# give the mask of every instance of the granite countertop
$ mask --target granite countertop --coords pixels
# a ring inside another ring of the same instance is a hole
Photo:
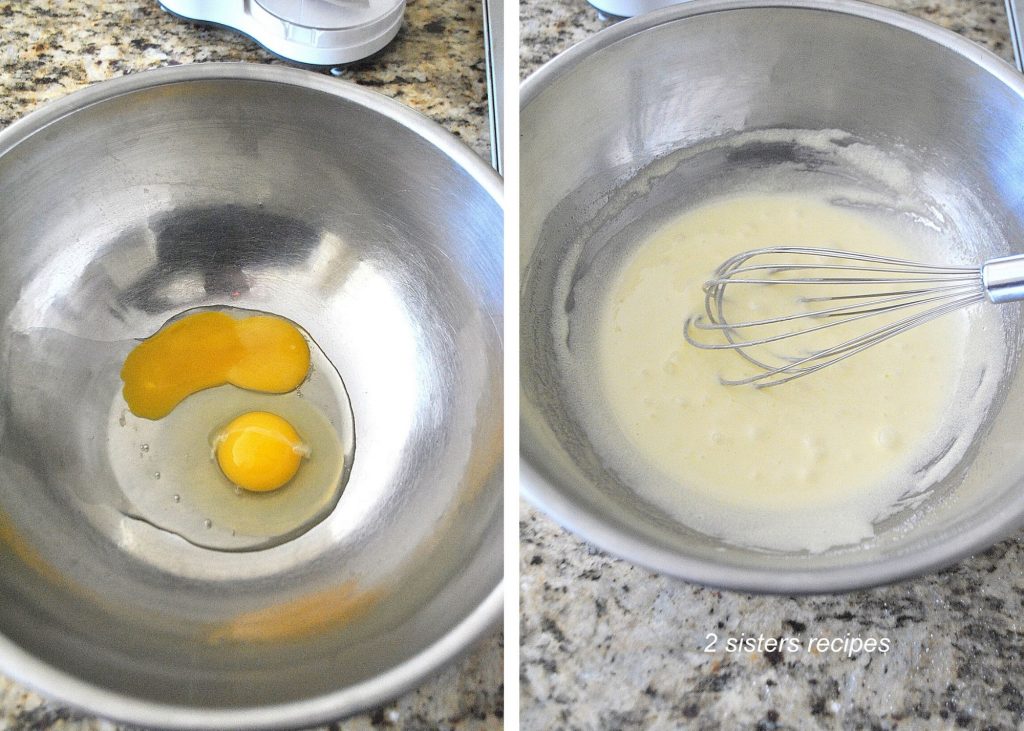
[[[730,729],[1011,729],[1024,727],[1024,624],[1017,625],[1024,609],[1024,543],[1012,539],[944,571],[893,586],[836,596],[802,597],[754,596],[710,589],[658,575],[595,550],[524,503],[521,510],[521,722],[523,728],[612,729],[669,728]],[[612,23],[581,0],[526,0],[521,10],[521,70],[524,76],[560,51]],[[1012,58],[1002,0],[890,0],[880,3],[931,20],[981,43],[1008,60]],[[767,647],[739,652],[723,651],[726,637],[769,637],[889,639],[889,652],[791,652]],[[703,653],[712,632],[720,636],[716,653]]]
[[[199,25],[168,15],[155,0],[51,0],[47,2],[0,2],[0,129],[49,100],[56,99],[96,81],[156,67],[194,62],[237,61],[279,64],[284,63],[248,39],[227,30]],[[481,5],[475,0],[408,0],[404,23],[396,39],[372,58],[338,68],[333,74],[392,97],[425,114],[455,134],[487,160],[489,149]],[[502,635],[496,630],[460,661],[433,677],[419,688],[380,709],[329,726],[336,729],[397,728],[494,729],[502,727],[503,706]],[[0,676],[0,730],[47,729],[75,730],[120,728],[106,721],[82,717]]]

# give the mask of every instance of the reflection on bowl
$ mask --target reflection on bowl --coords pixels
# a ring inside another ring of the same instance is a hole
[[[820,552],[755,550],[702,532],[645,498],[635,475],[620,467],[584,424],[601,391],[565,367],[567,355],[596,317],[593,293],[607,292],[613,281],[597,276],[627,259],[632,247],[681,214],[724,196],[842,191],[841,202],[895,227],[917,227],[948,242],[950,259],[975,262],[1009,253],[1024,231],[1016,203],[1021,194],[1023,136],[1006,133],[1024,118],[1024,85],[1008,65],[951,33],[895,12],[853,2],[766,3],[699,0],[618,24],[579,45],[538,71],[524,86],[521,107],[521,403],[522,489],[527,498],[581,536],[622,557],[681,578],[742,590],[788,592],[844,590],[896,580],[946,564],[996,540],[1018,524],[1024,505],[1018,484],[1024,465],[1011,446],[1020,434],[1012,416],[1024,393],[1016,367],[1022,329],[1016,309],[1001,309],[995,327],[1007,344],[1005,362],[978,375],[992,382],[984,424],[961,433],[963,444],[946,476],[896,514],[876,520],[873,540]]]
[[[235,728],[309,724],[360,710],[408,689],[494,624],[501,604],[501,518],[502,216],[499,179],[473,153],[424,118],[383,97],[319,75],[274,66],[186,65],[105,82],[46,106],[0,134],[0,594],[0,660],[6,673],[87,710],[144,725]],[[317,410],[343,440],[353,439],[339,502],[299,534],[263,550],[233,551],[226,533],[218,551],[186,540],[152,514],[157,498],[192,494],[166,486],[171,470],[152,467],[160,446],[189,444],[194,429],[202,446],[163,451],[210,461],[205,407],[190,411],[196,417],[149,421],[142,439],[124,417],[119,369],[131,346],[186,310],[228,307],[272,313],[298,324],[314,346],[313,374],[297,394],[260,394],[234,389],[242,411],[273,410],[283,397],[327,399]],[[153,492],[139,482],[158,473],[162,488]]]

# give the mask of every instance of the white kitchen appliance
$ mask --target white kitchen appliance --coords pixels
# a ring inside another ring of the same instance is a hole
[[[405,7],[405,0],[161,0],[162,7],[173,14],[190,19],[229,27],[249,36],[272,52],[286,59],[305,64],[326,66],[352,62],[366,57],[380,50],[394,38],[400,27]]]

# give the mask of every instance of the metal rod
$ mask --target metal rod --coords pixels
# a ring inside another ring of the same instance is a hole
[[[1009,27],[1010,40],[1013,51],[1015,65],[1018,71],[1024,73],[1024,48],[1022,48],[1022,40],[1019,19],[1020,15],[1017,6],[1017,0],[1005,0],[1006,9]]]

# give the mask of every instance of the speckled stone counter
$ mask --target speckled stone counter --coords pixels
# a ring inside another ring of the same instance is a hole
[[[561,529],[525,503],[521,512],[521,724],[523,728],[610,729],[684,728],[707,729],[1024,729],[1024,555],[1024,542],[1008,541],[942,572],[894,586],[845,595],[797,598],[753,596],[709,589],[658,575],[606,555]],[[601,17],[582,0],[528,0],[521,12],[522,71],[524,76],[555,54],[615,21]],[[923,17],[977,40],[1005,58],[1012,58],[1002,0],[949,0],[926,2],[891,0],[883,4]],[[889,652],[850,651],[846,638],[888,640]],[[801,651],[756,644],[762,637],[800,639]],[[839,641],[836,647],[806,651],[812,637]],[[728,639],[750,639],[753,647],[726,648]],[[712,652],[705,652],[711,633],[718,637]]]
[[[198,25],[166,14],[155,0],[53,0],[49,2],[0,2],[0,129],[42,104],[97,81],[160,66],[209,61],[244,61],[262,63],[284,63],[248,39],[227,30]],[[335,75],[391,96],[437,121],[488,160],[489,149],[481,8],[476,0],[409,0],[403,25],[396,39],[372,58],[336,69]],[[374,712],[333,724],[331,728],[495,729],[503,727],[503,674],[501,633],[496,631],[461,661],[430,679],[421,688]],[[109,729],[120,728],[105,721],[81,717],[0,676],[0,731]]]
[[[0,2],[0,128],[43,103],[99,80],[156,67],[198,62],[239,61],[262,63],[285,63],[253,42],[233,32],[176,18],[163,11],[155,0],[52,0],[48,2]],[[486,158],[488,154],[486,91],[481,6],[472,0],[409,0],[402,27],[394,41],[373,57],[339,68],[338,77],[372,88],[411,106],[449,129]]]

